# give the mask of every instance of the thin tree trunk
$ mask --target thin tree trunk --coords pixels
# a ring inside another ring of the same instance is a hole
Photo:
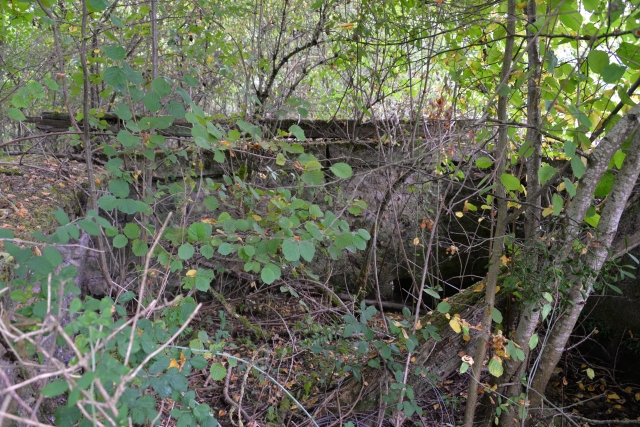
[[[636,132],[621,169],[616,178],[613,188],[601,213],[601,217],[597,229],[597,240],[590,245],[587,255],[587,264],[593,273],[599,271],[607,257],[607,252],[617,231],[619,221],[627,201],[637,181],[640,170],[640,132]],[[540,358],[541,363],[533,379],[532,386],[534,392],[531,398],[531,408],[540,408],[542,403],[542,396],[553,370],[560,359],[580,314],[593,287],[594,277],[582,284],[580,288],[576,287],[572,288],[567,297],[569,304],[568,310],[553,327],[547,344],[544,349]],[[640,109],[637,105],[621,120],[628,120],[633,119],[635,131],[638,127],[636,115]],[[622,143],[626,138],[624,133],[615,138],[600,143],[620,147],[616,142]],[[606,150],[613,155],[616,150]]]
[[[529,73],[527,99],[527,125],[526,142],[532,151],[531,155],[525,160],[527,171],[527,194],[532,196],[527,198],[527,205],[525,225],[525,241],[535,245],[540,232],[540,215],[541,197],[539,193],[540,185],[538,174],[541,164],[541,136],[539,130],[541,126],[541,118],[539,105],[540,99],[540,88],[541,64],[539,54],[539,46],[537,31],[531,31],[537,19],[537,4],[535,0],[529,0],[527,4],[527,18],[528,24],[526,28],[529,43],[527,49]],[[512,339],[525,353],[524,361],[528,360],[529,342],[536,330],[540,315],[538,304],[534,302],[526,305],[521,314],[519,324]],[[504,360],[504,372],[497,383],[502,384],[510,385],[499,390],[500,394],[509,398],[520,395],[522,386],[519,378],[525,367],[525,362],[512,358]],[[507,425],[514,418],[516,405],[511,403],[506,411],[502,412],[500,418],[501,425]]]
[[[495,191],[498,213],[490,259],[490,264],[485,291],[485,307],[483,312],[482,329],[479,335],[475,356],[475,363],[472,369],[472,378],[470,382],[464,418],[464,427],[472,427],[474,420],[480,381],[487,349],[487,345],[491,337],[492,316],[491,312],[494,307],[497,282],[501,264],[500,259],[503,253],[503,244],[507,222],[508,208],[504,185],[497,185]],[[503,86],[507,84],[508,79],[511,69],[511,62],[514,44],[516,4],[515,0],[508,0],[507,23],[507,37],[501,75],[501,82],[498,88],[498,94]],[[496,180],[506,172],[506,155],[508,139],[508,125],[502,124],[500,126],[496,151],[497,155]],[[500,123],[507,123],[507,112],[508,94],[498,96],[498,119]]]

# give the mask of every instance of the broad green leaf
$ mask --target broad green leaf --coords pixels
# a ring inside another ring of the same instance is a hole
[[[561,196],[556,193],[554,193],[552,197],[553,214],[556,216],[560,215],[561,212],[564,205],[564,202]]]
[[[563,178],[563,182],[565,183],[565,187],[567,191],[571,198],[572,198],[575,196],[576,192],[576,188],[574,184],[569,180],[567,178]]]
[[[300,254],[303,259],[308,262],[311,262],[314,256],[315,252],[315,248],[314,244],[310,241],[303,241],[300,245]]]
[[[89,0],[87,4],[88,8],[90,12],[95,12],[104,11],[109,5],[108,1],[106,0]]]
[[[505,173],[501,175],[500,180],[507,190],[512,191],[517,191],[520,189],[521,183],[520,185],[520,180],[516,177],[510,174]]]
[[[490,167],[492,166],[494,162],[488,157],[484,156],[476,159],[475,163],[477,167],[481,169],[485,169]]]
[[[604,198],[609,195],[611,190],[613,187],[615,180],[615,176],[608,170],[602,177],[595,189],[594,194],[595,197]]]
[[[203,202],[205,207],[209,210],[212,211],[216,210],[219,206],[219,202],[217,198],[213,196],[209,196],[205,198]]]
[[[68,385],[66,381],[53,381],[45,386],[41,391],[42,395],[49,398],[59,396],[69,390]]]
[[[230,244],[225,242],[226,243],[222,243],[218,248],[218,251],[220,254],[225,256],[228,255],[233,252],[234,247]]]
[[[84,219],[77,221],[77,225],[83,230],[92,236],[99,236],[100,234],[100,227],[94,222],[90,220]]]
[[[276,164],[279,166],[284,166],[286,163],[286,158],[282,153],[278,153],[276,157]]]
[[[8,109],[7,113],[9,117],[10,118],[17,121],[22,121],[26,120],[26,118],[22,111],[16,108],[12,107]]]
[[[172,90],[170,85],[163,77],[159,77],[154,79],[151,83],[151,87],[155,93],[159,96],[163,98],[171,94]]]
[[[132,251],[134,255],[141,257],[146,256],[148,252],[149,248],[147,243],[138,239],[134,239],[132,243]]]
[[[131,239],[139,238],[141,230],[139,226],[137,224],[133,223],[129,223],[127,224],[126,224],[123,230],[124,235]]]
[[[586,169],[584,164],[580,156],[574,156],[571,160],[571,164],[574,175],[579,179],[584,175]]]
[[[58,249],[53,246],[45,246],[42,252],[44,257],[51,263],[53,267],[57,267],[59,265],[63,262],[63,258],[61,254]]]
[[[227,375],[227,371],[225,367],[219,362],[216,362],[211,365],[210,370],[210,377],[215,381],[219,381],[223,380],[226,376]]]
[[[194,254],[195,252],[195,248],[189,243],[183,243],[178,250],[178,257],[183,260],[187,260],[191,258]]]
[[[493,321],[498,324],[501,324],[503,320],[503,317],[501,313],[497,308],[493,307],[491,309],[491,316]]]
[[[125,59],[126,55],[126,50],[121,46],[107,46],[103,48],[103,49],[107,57],[113,60],[121,60]]]
[[[289,127],[289,132],[295,136],[299,141],[306,141],[306,137],[305,137],[303,129],[299,126],[297,125],[293,125]]]
[[[119,234],[113,238],[113,246],[118,249],[125,247],[128,243],[128,239],[123,235]]]
[[[464,362],[463,361],[460,367],[460,374],[463,374],[467,372],[470,365],[468,363]]]
[[[281,271],[279,267],[271,263],[267,263],[262,269],[261,273],[261,277],[262,281],[266,284],[272,284],[274,281],[279,279],[281,275]]]
[[[610,61],[609,56],[606,52],[597,50],[590,51],[587,59],[589,67],[592,71],[598,74],[601,74],[605,67],[609,65]]]
[[[608,64],[603,70],[601,74],[603,81],[610,84],[617,82],[624,74],[626,70],[626,67],[615,64]]]
[[[168,114],[169,114],[176,119],[181,119],[185,118],[186,111],[183,105],[179,101],[175,100],[171,100],[165,107],[166,110]]]
[[[106,69],[103,74],[103,78],[105,83],[110,86],[117,90],[123,90],[126,86],[127,80],[127,76],[124,71],[119,66],[113,66]]]
[[[336,163],[330,167],[330,170],[339,178],[345,179],[351,177],[352,173],[352,169],[348,164],[344,163]]]
[[[557,170],[555,167],[548,165],[543,165],[538,171],[538,177],[540,181],[540,184],[544,185],[550,179],[556,174]]]
[[[339,249],[344,249],[347,247],[352,245],[353,241],[353,236],[350,232],[346,232],[336,237],[334,244]]]
[[[183,78],[184,80],[189,86],[194,87],[198,87],[199,85],[199,84],[198,80],[194,78],[191,74],[185,74]]]
[[[133,116],[129,108],[126,104],[122,103],[119,103],[114,110],[114,112],[120,119],[125,120],[131,120]]]
[[[529,341],[529,345],[530,349],[535,349],[539,341],[539,337],[538,334],[533,334],[530,339]]]
[[[57,209],[57,210],[53,212],[56,219],[60,224],[61,225],[67,225],[70,221],[70,220],[67,214],[61,209]]]
[[[109,183],[109,191],[115,196],[119,198],[127,198],[130,192],[129,184],[125,181],[121,179],[112,179]]]
[[[292,240],[284,240],[282,244],[282,252],[284,256],[288,261],[293,262],[298,261],[301,255],[300,247],[296,241]]]
[[[130,147],[137,146],[139,142],[139,138],[136,136],[132,134],[127,130],[126,129],[122,129],[118,132],[117,139],[123,146],[124,146],[128,148]]]
[[[448,302],[444,301],[443,301],[438,304],[437,309],[439,312],[444,314],[448,313],[451,307],[451,306]]]
[[[200,252],[205,258],[210,259],[214,256],[214,250],[212,246],[210,245],[205,245],[200,248]]]
[[[640,45],[636,42],[631,43],[627,42],[623,42],[619,44],[619,48],[616,50],[616,54],[624,64],[635,70],[640,69]]]
[[[153,92],[148,92],[144,97],[143,101],[144,105],[148,110],[152,112],[156,112],[160,110],[162,108],[160,100],[160,96],[157,93]]]
[[[600,215],[596,213],[597,214],[595,214],[591,216],[585,217],[584,221],[589,225],[595,228],[597,228],[600,219]]]
[[[593,369],[591,368],[587,368],[586,370],[586,374],[589,379],[593,380],[595,376],[595,373]]]
[[[503,370],[502,362],[495,356],[493,357],[492,357],[489,363],[488,368],[490,374],[496,377],[500,377],[503,373],[504,369]]]
[[[316,171],[312,171],[304,172],[301,178],[304,183],[310,185],[321,185],[324,179],[324,175],[322,171],[318,170],[314,170]]]

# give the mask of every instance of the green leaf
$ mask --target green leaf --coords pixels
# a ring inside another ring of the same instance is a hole
[[[103,74],[103,78],[105,83],[110,86],[117,90],[121,90],[125,89],[127,81],[127,76],[124,71],[119,66],[113,66],[106,69]]]
[[[614,184],[615,180],[614,174],[607,170],[602,177],[595,189],[594,194],[595,197],[604,198],[609,195]]]
[[[129,184],[125,181],[121,179],[112,179],[109,184],[109,191],[115,196],[121,198],[127,198],[130,192]]]
[[[113,246],[118,249],[123,248],[128,244],[128,240],[124,235],[120,234],[119,234],[113,238]]]
[[[632,69],[636,70],[640,68],[640,47],[637,42],[631,43],[627,42],[620,43],[620,47],[616,50],[616,54],[621,61]]]
[[[146,256],[148,252],[149,248],[147,243],[138,239],[134,239],[132,243],[132,251],[134,255],[141,257]]]
[[[160,102],[160,98],[158,94],[154,92],[149,92],[144,96],[143,101],[144,106],[151,112],[155,112],[159,111],[162,107]]]
[[[197,87],[200,85],[199,84],[198,80],[194,78],[191,74],[185,74],[183,78],[184,80],[187,84],[188,85],[192,87]]]
[[[345,178],[350,178],[352,175],[352,169],[348,164],[344,163],[340,162],[342,163],[337,163],[331,166],[330,169],[338,178],[347,179]]]
[[[101,232],[100,231],[100,227],[94,222],[90,220],[84,219],[77,221],[77,225],[83,230],[92,236],[99,236]]]
[[[191,357],[190,362],[193,368],[198,370],[203,369],[208,365],[208,361],[202,356],[196,356],[192,358]]]
[[[346,232],[336,237],[334,244],[339,249],[344,249],[352,245],[353,241],[353,236],[350,232]]]
[[[491,309],[491,316],[493,321],[498,324],[501,324],[503,320],[503,317],[501,313],[497,308],[493,307]]]
[[[467,372],[470,365],[468,363],[464,362],[463,361],[460,367],[460,374],[463,374]]]
[[[113,60],[121,60],[125,59],[126,55],[126,51],[123,47],[118,45],[119,46],[109,46],[103,47],[103,49],[107,57]]]
[[[626,70],[626,67],[615,64],[608,64],[604,69],[601,74],[602,78],[604,82],[609,84],[617,82],[624,74]]]
[[[305,261],[310,262],[311,262],[314,256],[315,252],[315,248],[314,244],[310,241],[303,241],[300,245],[300,254]]]
[[[587,60],[589,68],[594,72],[598,74],[601,74],[606,66],[608,66],[610,62],[609,56],[606,52],[598,50],[593,50],[589,52]]]
[[[534,349],[537,345],[539,341],[539,337],[537,334],[533,334],[530,339],[529,341],[529,345],[530,349]]]
[[[494,356],[490,361],[488,367],[489,373],[494,376],[496,377],[500,377],[503,373],[504,370],[501,361]]]
[[[520,185],[520,180],[516,177],[510,174],[505,174],[501,175],[500,179],[505,188],[510,191],[517,191],[520,189],[521,183]]]
[[[8,116],[12,119],[18,121],[22,121],[26,120],[26,118],[22,111],[16,108],[12,107],[8,109]]]
[[[193,256],[195,252],[195,248],[189,243],[184,243],[186,244],[181,245],[179,249],[178,250],[178,257],[183,260],[185,260],[189,259]]]
[[[130,147],[137,146],[139,142],[139,138],[136,136],[132,134],[127,130],[126,129],[122,129],[118,132],[117,137],[117,139],[123,146],[128,148]]]
[[[284,256],[287,260],[291,262],[295,262],[299,260],[301,253],[300,247],[296,241],[290,240],[284,240],[282,244],[282,252]]]
[[[484,156],[476,159],[475,163],[478,168],[483,169],[490,168],[493,164],[494,163],[492,159],[488,157]]]
[[[138,238],[140,235],[141,230],[139,226],[137,224],[133,223],[129,223],[127,224],[126,224],[123,230],[124,236],[125,234],[128,238],[133,239]]]
[[[571,164],[574,175],[579,179],[584,175],[585,171],[585,167],[580,156],[574,156],[571,160]]]
[[[225,256],[228,255],[233,252],[234,247],[230,244],[225,242],[226,243],[222,243],[218,248],[218,251],[220,254]]]
[[[179,101],[175,100],[171,100],[166,106],[165,104],[165,108],[168,114],[169,114],[176,119],[184,119],[185,117],[186,111],[183,105]]]
[[[297,125],[293,125],[289,127],[289,132],[295,136],[299,141],[305,141],[306,139],[303,129],[299,126]]]
[[[587,368],[586,370],[586,374],[589,379],[593,380],[595,376],[595,373],[593,369],[591,368]]]
[[[161,97],[165,97],[171,94],[172,90],[170,85],[163,77],[159,77],[154,79],[151,83],[151,87],[156,94]]]
[[[546,165],[541,167],[538,171],[538,177],[540,181],[540,184],[544,185],[544,184],[556,174],[557,170],[554,166]]]
[[[286,163],[286,158],[282,153],[278,153],[276,157],[276,164],[279,166],[284,166]]]
[[[210,259],[214,256],[214,250],[212,246],[210,245],[205,245],[200,248],[200,252],[205,258]]]
[[[451,306],[448,302],[444,301],[443,301],[438,304],[437,309],[439,312],[444,314],[448,313],[451,307]]]
[[[131,120],[133,116],[129,108],[126,104],[122,103],[119,103],[114,110],[114,112],[120,119],[125,120]]]
[[[48,398],[59,396],[69,390],[68,385],[66,381],[60,381],[54,381],[48,384],[41,390],[41,394],[45,397],[50,397]]]
[[[104,11],[109,5],[108,1],[106,0],[89,0],[88,3],[88,7],[89,11]]]
[[[310,185],[318,185],[322,184],[324,177],[324,175],[322,171],[318,170],[316,170],[312,171],[304,172],[301,178],[304,183]]]
[[[227,375],[227,371],[225,367],[219,362],[218,362],[211,364],[210,371],[210,377],[215,381],[219,381],[223,380],[226,376]]]
[[[564,205],[564,201],[561,196],[556,193],[554,193],[552,197],[552,201],[553,211],[554,216],[558,216],[561,212]]]
[[[565,184],[566,189],[571,198],[575,196],[576,192],[576,188],[574,184],[569,180],[567,178],[563,178],[563,180]]]
[[[63,262],[63,258],[61,254],[57,248],[53,246],[45,246],[42,252],[44,257],[50,262],[53,267],[57,267]]]
[[[216,210],[219,206],[219,202],[217,198],[213,196],[209,196],[205,198],[203,202],[205,207],[209,210],[212,211]]]
[[[60,224],[61,225],[67,225],[70,221],[69,217],[68,216],[63,210],[59,209],[57,209],[57,210],[53,212],[56,219]]]
[[[262,269],[261,273],[261,277],[262,281],[266,284],[272,284],[276,280],[278,280],[281,276],[281,271],[279,267],[271,263],[267,263]]]

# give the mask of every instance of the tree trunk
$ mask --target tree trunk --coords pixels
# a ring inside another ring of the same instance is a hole
[[[616,179],[612,190],[604,207],[597,229],[597,240],[587,246],[592,246],[587,254],[587,264],[592,272],[598,272],[602,267],[607,257],[607,252],[615,236],[620,218],[637,180],[640,172],[640,132],[636,132],[626,156],[625,161]],[[594,277],[579,288],[575,287],[569,292],[567,299],[570,304],[565,314],[560,318],[551,331],[548,342],[544,349],[540,358],[541,363],[533,379],[532,386],[534,393],[531,397],[531,408],[541,408],[543,394],[552,372],[560,359],[580,314],[593,287]],[[640,105],[632,109],[623,120],[633,119],[635,131],[637,129],[637,120],[635,116],[640,109]],[[615,145],[615,139],[601,142]],[[620,143],[626,139],[623,134],[619,136]],[[611,154],[615,153],[614,149]]]

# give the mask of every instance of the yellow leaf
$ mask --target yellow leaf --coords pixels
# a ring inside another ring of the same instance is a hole
[[[210,63],[214,62],[214,58],[210,56],[209,55],[206,59],[207,64],[208,63]]]
[[[188,271],[187,270],[186,277],[196,277],[197,273],[197,270],[193,269],[192,269]]]
[[[419,243],[419,238],[415,237],[417,238],[414,238],[413,243],[414,245],[418,245]]]
[[[463,217],[464,213],[463,215],[463,212],[459,211],[457,212],[455,212],[455,216],[459,218]]]
[[[557,190],[560,191],[562,191],[566,189],[566,186],[564,182],[560,183],[557,187]]]
[[[252,215],[251,215],[253,219],[257,221],[261,221],[263,219],[258,215],[254,214]]]
[[[510,258],[505,255],[504,254],[501,258],[502,265],[507,266],[510,260]]]
[[[528,2],[526,1],[519,3],[516,4],[516,8],[520,9],[524,9],[526,6]]]
[[[337,27],[344,30],[351,30],[353,29],[355,24],[353,23],[339,23],[341,24],[337,24]]]
[[[609,395],[607,395],[607,399],[612,400],[616,400],[620,399],[619,395],[618,395],[614,393],[613,393]]]
[[[480,284],[476,286],[473,290],[473,292],[479,292],[483,291],[485,285],[483,284],[485,283],[480,283]]]
[[[172,368],[176,368],[180,369],[180,364],[175,360],[177,359],[171,359],[170,365],[169,365],[168,369]]]
[[[554,210],[552,206],[550,206],[548,207],[542,211],[543,218],[544,217],[546,217],[550,215],[553,211]]]
[[[418,330],[422,329],[422,327],[420,319],[418,319],[418,320],[415,327],[417,331]]]
[[[460,324],[457,318],[455,317],[454,317],[450,320],[449,324],[452,329],[457,333],[460,333],[462,329]]]
[[[404,329],[401,329],[403,336],[405,339],[409,339],[409,337],[407,333]]]

